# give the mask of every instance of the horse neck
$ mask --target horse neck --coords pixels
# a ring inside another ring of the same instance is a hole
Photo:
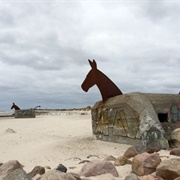
[[[19,108],[15,105],[12,107],[16,110],[19,110]]]
[[[100,71],[98,69],[98,79],[96,84],[98,87],[100,91],[102,96],[103,102],[109,98],[114,96],[122,94],[122,93],[116,85],[104,74]]]

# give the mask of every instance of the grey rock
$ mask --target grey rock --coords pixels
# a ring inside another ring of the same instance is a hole
[[[5,163],[3,163],[0,167],[0,176],[3,176],[8,174],[12,172],[17,169],[22,169],[23,167],[22,163],[21,165],[17,160],[12,160],[10,161],[9,161]]]
[[[67,168],[62,164],[60,164],[54,169],[65,173],[67,172]]]
[[[140,180],[137,175],[136,175],[132,173],[130,175],[126,176],[124,180]]]
[[[119,176],[118,172],[115,167],[111,162],[107,161],[94,160],[94,161],[89,162],[85,164],[82,168],[80,172],[80,176],[90,177],[91,176],[97,176],[99,175],[108,173],[114,175],[112,176],[117,177]]]
[[[23,169],[17,169],[12,172],[8,174],[3,178],[1,179],[4,180],[32,180],[28,175]]]
[[[57,170],[51,170],[45,173],[45,174],[38,178],[38,180],[77,180],[72,174],[68,173],[64,173]]]
[[[178,148],[180,148],[180,128],[175,129],[173,132],[172,130],[171,137],[172,142],[173,140],[173,145]]]

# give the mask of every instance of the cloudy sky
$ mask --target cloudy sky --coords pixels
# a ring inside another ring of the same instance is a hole
[[[143,1],[139,0],[115,1],[62,1],[50,0],[42,1],[28,0],[30,1],[0,0],[0,111],[10,109],[12,102],[14,102],[22,108],[32,108],[39,105],[43,108],[68,108],[92,106],[97,101],[101,100],[101,96],[97,86],[92,87],[87,93],[81,89],[81,85],[90,69],[88,59],[95,59],[99,69],[105,74],[120,88],[123,93],[136,92],[163,93],[173,93],[177,94],[180,90],[180,82],[179,82],[180,70],[180,1],[165,1],[151,0]]]

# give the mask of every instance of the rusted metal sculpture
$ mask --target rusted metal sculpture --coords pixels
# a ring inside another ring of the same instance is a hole
[[[12,110],[14,108],[16,110],[20,110],[20,109],[14,102],[11,108]]]
[[[102,98],[103,102],[105,102],[108,98],[123,94],[119,88],[110,80],[107,76],[97,69],[97,65],[95,60],[92,61],[88,59],[90,65],[92,69],[90,70],[81,86],[84,91],[87,92],[89,89],[90,88],[96,84],[100,91]]]

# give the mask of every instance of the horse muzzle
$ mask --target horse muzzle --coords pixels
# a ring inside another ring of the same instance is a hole
[[[88,90],[89,89],[85,87],[83,83],[81,86],[81,87],[83,90],[83,91],[87,92]]]

